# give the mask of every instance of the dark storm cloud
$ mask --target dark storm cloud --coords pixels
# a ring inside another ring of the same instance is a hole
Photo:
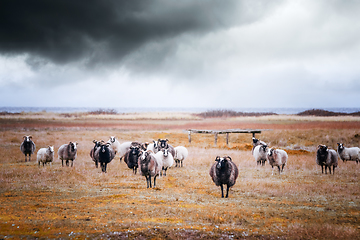
[[[63,64],[80,61],[88,65],[121,61],[124,57],[150,41],[159,41],[165,38],[171,38],[184,33],[203,33],[221,28],[225,28],[235,24],[255,21],[263,12],[258,9],[265,10],[267,5],[262,2],[254,4],[249,1],[166,1],[162,0],[150,1],[129,0],[131,1],[100,0],[74,1],[70,0],[3,0],[0,4],[0,55],[12,55],[29,54],[28,64],[36,68],[43,64],[44,59],[56,64]]]

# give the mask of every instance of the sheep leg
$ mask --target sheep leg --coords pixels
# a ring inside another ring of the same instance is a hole
[[[321,165],[322,171],[322,175],[324,173],[323,169],[323,165]]]
[[[63,158],[61,161],[62,161],[62,168],[64,166],[63,162]]]
[[[183,167],[183,160],[181,160],[181,167]]]
[[[223,185],[222,184],[220,185],[221,189],[222,198],[224,198],[223,189]]]
[[[325,165],[325,174],[327,174],[327,167],[329,166]]]
[[[329,171],[331,175],[331,166],[327,167],[329,168]]]
[[[178,167],[178,160],[175,160],[176,165],[174,166],[177,167]]]
[[[146,177],[147,183],[147,188],[149,188],[150,187],[151,189],[151,177],[147,175],[144,177]]]
[[[281,169],[282,173],[285,165],[285,164],[282,165],[282,171]]]
[[[164,169],[164,176],[166,176],[167,167],[165,168]]]
[[[277,166],[279,171],[279,176],[281,174],[281,170],[280,166]]]
[[[96,168],[98,168],[98,161],[96,159],[95,164]]]
[[[155,175],[154,178],[154,189],[156,186],[156,179],[157,175]]]
[[[228,198],[229,188],[230,188],[228,184],[227,183],[227,188],[226,197],[224,198]]]
[[[71,160],[71,167],[73,167],[73,160]]]
[[[335,174],[335,166],[333,166],[333,174]]]

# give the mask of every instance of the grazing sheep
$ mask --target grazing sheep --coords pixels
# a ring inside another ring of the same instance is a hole
[[[137,173],[138,163],[138,159],[141,153],[141,147],[138,145],[131,145],[129,150],[125,153],[124,157],[124,161],[130,169],[133,169],[133,173],[135,174]]]
[[[267,155],[267,159],[273,170],[274,166],[277,166],[279,171],[279,173],[280,175],[282,170],[283,172],[284,167],[286,164],[288,159],[288,155],[287,154],[284,150],[271,148],[271,149],[268,150]],[[272,170],[272,174],[273,176],[273,172]]]
[[[77,155],[77,147],[78,143],[74,142],[69,142],[69,144],[63,144],[58,150],[58,157],[62,162],[62,166],[64,166],[63,163],[64,159],[66,162],[66,166],[69,166],[69,160],[71,160],[71,168],[73,165],[73,161],[76,159]]]
[[[360,148],[356,147],[351,147],[349,148],[345,147],[343,143],[337,143],[338,146],[337,151],[340,158],[343,162],[348,161],[356,161],[357,165],[360,160]]]
[[[46,148],[41,148],[37,153],[37,158],[39,168],[40,166],[41,162],[43,166],[48,163],[52,163],[54,159],[54,146],[49,146]]]
[[[338,160],[337,156],[336,151],[332,149],[327,149],[329,148],[325,145],[319,145],[318,148],[316,158],[316,163],[321,166],[322,170],[322,173],[324,173],[324,165],[325,167],[325,174],[327,174],[327,169],[328,167],[331,175],[331,165],[333,168],[333,175],[335,172],[335,167],[339,166],[338,165]]]
[[[224,183],[225,184],[227,185],[226,196],[224,197],[228,198],[228,196],[229,188],[233,186],[236,182],[236,180],[238,176],[238,169],[235,163],[233,163],[231,157],[227,156],[223,157],[217,156],[215,160],[215,162],[212,166],[209,173],[213,181],[216,185],[221,187],[221,190],[222,198],[224,198],[223,187]]]
[[[253,143],[252,154],[253,154],[255,147],[259,145],[266,145],[267,147],[267,144],[259,139],[257,139],[254,137],[252,137],[252,142],[253,140],[252,145]]]
[[[114,151],[116,155],[118,151],[119,153],[120,148],[120,144],[118,140],[114,137],[116,136],[110,136],[110,140],[109,138],[108,143],[110,143],[113,150],[114,150]]]
[[[27,162],[27,155],[29,156],[28,159],[29,162],[31,160],[31,156],[35,151],[36,147],[35,143],[32,140],[32,136],[23,136],[24,140],[21,144],[20,148],[21,152],[25,155],[25,162]]]
[[[155,179],[153,180],[154,184],[153,187],[156,187],[156,178],[160,173],[162,169],[162,164],[159,160],[155,158],[154,154],[149,150],[145,151],[142,151],[138,161],[139,162],[140,174],[146,178],[147,184],[147,188],[152,188],[151,178],[153,177]]]
[[[158,148],[159,152],[161,149],[169,149],[169,150],[173,157],[174,155],[175,157],[175,150],[173,146],[167,143],[170,141],[167,139],[158,139],[158,146],[159,150]]]
[[[115,156],[115,152],[112,148],[110,143],[105,143],[107,144],[101,144],[99,148],[97,149],[95,153],[95,157],[99,159],[98,160],[100,164],[102,172],[106,173],[107,165],[107,164],[111,162]]]
[[[95,153],[96,151],[100,146],[103,141],[102,142],[100,141],[93,140],[94,146],[91,150],[90,152],[90,156],[95,163],[96,168],[98,168],[98,165],[99,159],[95,157]]]
[[[187,148],[186,148],[182,146],[178,146],[174,148],[175,150],[175,154],[174,158],[176,165],[175,167],[178,167],[178,164],[180,168],[180,164],[181,162],[181,167],[183,167],[183,160],[185,160],[186,159],[188,155],[188,151]]]
[[[260,165],[264,166],[267,159],[267,145],[260,145],[262,144],[255,146],[254,150],[253,151],[253,155],[257,163],[257,165],[262,164]]]
[[[160,175],[161,177],[164,170],[164,176],[166,176],[166,172],[168,168],[169,168],[173,165],[174,161],[174,159],[172,155],[170,154],[169,149],[162,149],[162,150],[158,152],[154,155],[158,162],[162,162],[162,170],[160,171]]]

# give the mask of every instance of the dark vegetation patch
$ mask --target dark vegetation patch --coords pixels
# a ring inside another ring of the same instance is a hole
[[[14,113],[6,111],[4,111],[0,112],[1,117],[2,116],[9,115],[19,115],[22,113]]]
[[[270,112],[238,112],[231,110],[210,110],[212,111],[208,111],[196,114],[194,115],[204,118],[213,118],[240,117],[251,117],[256,116],[254,117],[260,116],[277,115],[276,113]]]
[[[347,113],[341,112],[336,112],[319,109],[310,109],[312,110],[307,110],[299,113],[296,115],[303,116],[360,116],[360,112]]]
[[[114,109],[99,109],[97,110],[88,112],[89,114],[94,115],[114,115],[118,114],[116,110]]]

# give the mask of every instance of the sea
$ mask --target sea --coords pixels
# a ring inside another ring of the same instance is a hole
[[[0,107],[0,112],[16,113],[27,112],[44,112],[65,113],[88,112],[100,110],[108,111],[109,110],[114,111],[119,114],[126,113],[133,113],[156,112],[181,112],[198,113],[210,111],[221,110],[230,110],[238,112],[272,113],[281,114],[296,114],[308,110],[315,109],[313,108],[139,108],[107,108],[85,107]],[[315,108],[319,109],[335,112],[351,113],[360,111],[360,108]]]

